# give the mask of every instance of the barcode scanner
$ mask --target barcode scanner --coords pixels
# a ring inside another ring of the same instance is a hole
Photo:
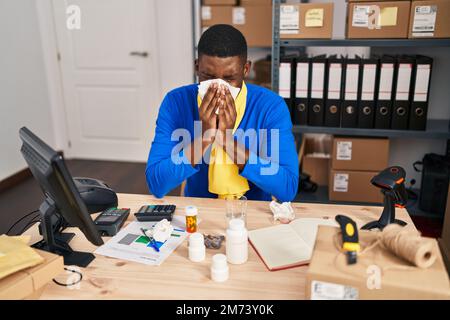
[[[381,189],[381,191],[384,197],[384,208],[381,216],[379,220],[370,222],[363,226],[362,229],[370,230],[376,228],[383,230],[388,224],[395,223],[404,226],[408,223],[395,219],[395,207],[403,208],[406,206],[408,198],[407,192],[404,184],[406,175],[405,170],[399,166],[393,166],[385,169],[371,179],[371,183],[375,186]]]

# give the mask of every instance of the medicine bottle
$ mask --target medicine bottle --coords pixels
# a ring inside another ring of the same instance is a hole
[[[189,244],[188,251],[189,259],[194,262],[200,262],[204,260],[205,259],[205,255],[206,249],[204,242],[204,237],[201,233],[195,232],[197,233],[192,233],[189,237]]]
[[[246,262],[248,258],[248,232],[246,228],[243,220],[239,219],[231,219],[228,228],[226,232],[226,254],[228,262],[232,264],[242,264]]]
[[[229,268],[227,264],[227,258],[225,255],[221,254],[217,254],[212,257],[212,263],[210,271],[211,271],[211,279],[214,281],[219,282],[223,282],[227,280],[229,276]]]
[[[197,207],[193,206],[188,206],[185,208],[186,222],[186,231],[189,233],[193,233],[197,232],[197,217],[198,211]]]

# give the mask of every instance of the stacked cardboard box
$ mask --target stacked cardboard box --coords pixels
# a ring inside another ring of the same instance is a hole
[[[245,78],[246,83],[250,83],[265,87],[266,88],[271,89],[271,63],[270,56],[269,58],[259,59],[261,60],[252,61],[253,76],[246,79]]]
[[[389,140],[384,138],[379,139],[372,138],[350,137],[334,137],[333,146],[331,157],[331,167],[329,179],[329,199],[333,201],[345,201],[358,202],[381,203],[383,200],[380,190],[370,183],[370,179],[388,166],[389,148]]]
[[[407,38],[408,34],[410,10],[411,5],[410,1],[370,1],[364,0],[350,1],[348,5],[347,38]]]
[[[241,6],[254,5],[263,5],[270,6],[272,4],[272,0],[240,0],[239,3]]]
[[[302,172],[309,175],[311,180],[320,186],[324,186],[328,185],[329,179],[330,157],[332,146],[332,139],[330,135],[322,134],[305,134],[303,137],[302,146],[300,150],[300,161],[302,168]]]
[[[237,0],[203,0],[202,3],[204,5],[235,5],[237,4]]]
[[[249,47],[267,47],[272,45],[272,7],[270,2],[264,1],[241,1],[239,6],[235,6],[236,0],[231,5],[226,3],[230,1],[220,1],[206,1],[202,7],[201,16],[203,32],[209,27],[216,24],[228,24],[233,26],[242,32],[246,39]]]
[[[331,1],[330,3],[315,3],[289,4],[281,5],[280,10],[280,37],[287,39],[308,39],[323,38],[328,39],[332,38],[333,30],[333,15],[334,5]]]
[[[409,38],[450,38],[450,21],[449,17],[450,11],[450,0],[428,0],[424,1],[413,1],[411,7],[409,30]]]

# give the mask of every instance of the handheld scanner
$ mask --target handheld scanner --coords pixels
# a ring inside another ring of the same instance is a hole
[[[406,174],[405,170],[401,167],[397,166],[392,166],[382,171],[371,179],[371,183],[375,186],[390,192],[394,199],[395,205],[398,207],[403,207],[406,205],[408,197],[404,183],[405,181]]]
[[[357,226],[355,222],[350,218],[346,216],[342,215],[338,215],[334,218],[340,226],[342,235],[342,249],[346,252],[347,258],[347,264],[355,264],[357,260],[357,253],[360,249]]]

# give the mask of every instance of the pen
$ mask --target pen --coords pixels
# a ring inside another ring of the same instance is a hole
[[[141,228],[141,230],[144,236],[150,241],[150,245],[158,252],[160,251],[156,244],[155,240],[151,237],[148,236],[143,228]]]

